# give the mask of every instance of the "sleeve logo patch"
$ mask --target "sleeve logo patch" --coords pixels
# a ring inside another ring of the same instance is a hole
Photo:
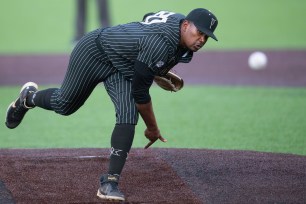
[[[158,68],[162,67],[165,63],[162,61],[160,61],[156,63],[156,65]]]

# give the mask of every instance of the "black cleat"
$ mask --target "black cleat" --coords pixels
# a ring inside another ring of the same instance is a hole
[[[100,180],[101,184],[101,187],[98,189],[97,196],[103,199],[113,201],[125,201],[125,198],[118,188],[119,176],[115,175],[111,175],[109,174],[107,175],[103,175]]]
[[[17,127],[21,122],[24,116],[29,109],[33,108],[35,107],[28,107],[26,104],[26,99],[29,93],[32,93],[37,91],[38,87],[36,83],[32,82],[27,82],[29,83],[24,84],[20,91],[20,94],[18,98],[10,104],[7,110],[6,121],[5,123],[8,128],[12,129]]]

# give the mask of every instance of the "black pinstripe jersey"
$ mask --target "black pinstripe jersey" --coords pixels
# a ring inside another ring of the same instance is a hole
[[[143,22],[134,22],[103,29],[100,35],[100,39],[103,49],[108,56],[113,65],[125,76],[129,78],[133,75],[134,65],[136,60],[140,61],[146,64],[154,71],[155,75],[164,75],[179,62],[189,63],[192,58],[193,52],[179,46],[180,38],[180,26],[181,20],[185,18],[185,15],[164,11],[159,12],[146,17]]]

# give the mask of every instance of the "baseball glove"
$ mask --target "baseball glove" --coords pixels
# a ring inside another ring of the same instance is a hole
[[[175,74],[171,72],[169,72],[164,76],[155,76],[154,81],[156,84],[165,90],[170,91],[176,92],[183,88],[184,82],[182,78]]]

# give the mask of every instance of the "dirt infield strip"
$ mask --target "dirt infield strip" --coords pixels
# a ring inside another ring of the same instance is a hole
[[[247,60],[252,51],[213,51],[196,53],[192,61],[186,64],[180,62],[173,70],[182,77],[187,85],[194,84],[217,85],[237,85],[266,86],[275,86],[306,87],[306,50],[280,50],[278,51],[266,51],[268,59],[268,65],[266,69],[255,71],[248,68]],[[21,85],[28,81],[34,81],[40,85],[45,84],[60,84],[64,78],[70,56],[66,54],[42,54],[40,55],[0,55],[0,85]]]
[[[129,158],[121,179],[120,187],[127,197],[127,203],[306,203],[306,157],[302,156],[286,154],[278,154],[244,151],[226,151],[195,149],[155,149],[150,150],[134,149],[130,153]],[[107,168],[109,151],[105,149],[1,149],[0,153],[0,203],[103,203],[95,196],[99,184],[98,180],[100,173],[105,172]]]

